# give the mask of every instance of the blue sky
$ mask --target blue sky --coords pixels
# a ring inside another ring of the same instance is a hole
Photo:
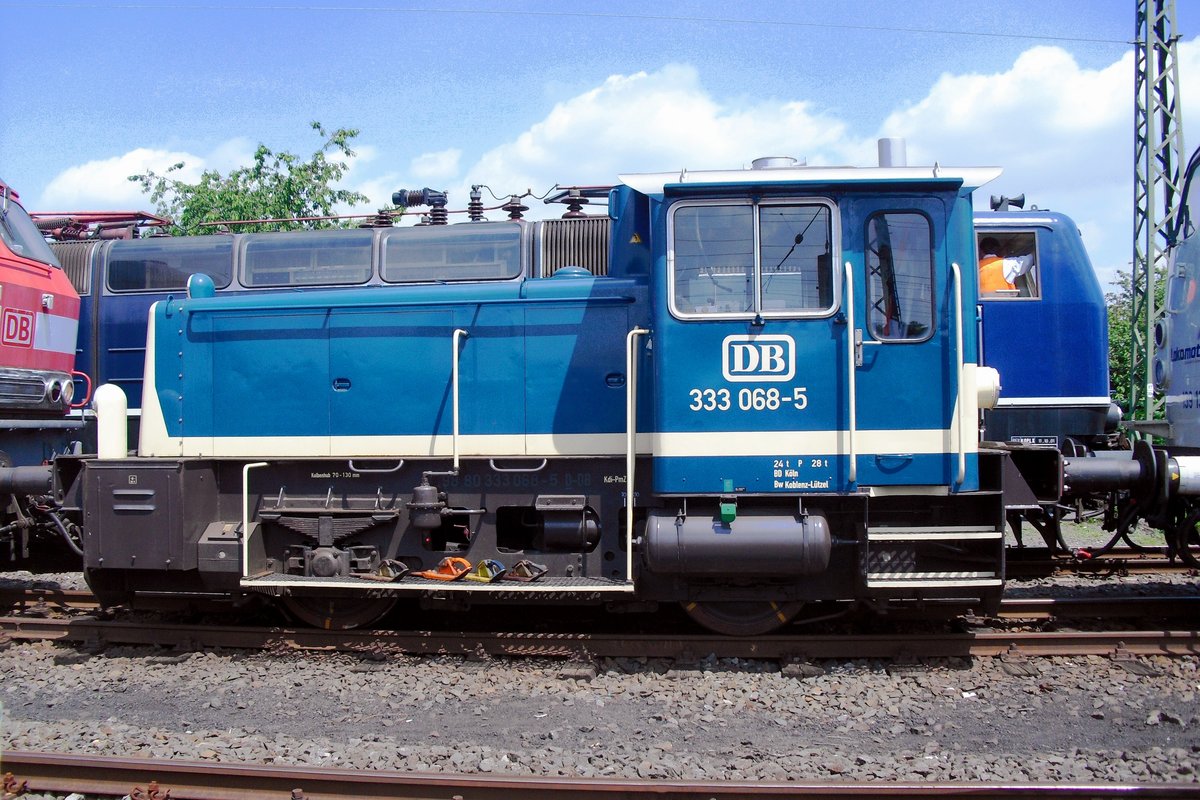
[[[1128,263],[1132,249],[1132,47],[1135,0],[1008,0],[993,2],[847,0],[843,2],[551,2],[547,0],[408,3],[271,0],[267,2],[0,2],[0,30],[5,31],[5,66],[0,71],[0,171],[34,210],[151,208],[126,175],[184,160],[191,170],[228,168],[247,159],[258,142],[307,156],[319,143],[307,124],[358,128],[357,157],[344,184],[373,198],[366,211],[386,202],[392,190],[426,185],[451,191],[451,206],[462,207],[470,183],[486,183],[499,194],[564,184],[613,183],[620,172],[738,167],[761,155],[793,154],[813,164],[872,164],[878,135],[906,136],[910,164],[1001,165],[1006,173],[981,193],[1027,194],[1030,203],[1063,211],[1077,220],[1103,280]],[[1200,108],[1200,53],[1200,3],[1182,0],[1177,8],[1183,109]]]

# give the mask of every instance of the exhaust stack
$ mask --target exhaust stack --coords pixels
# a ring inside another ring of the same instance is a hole
[[[878,161],[879,167],[907,167],[906,146],[906,140],[902,138],[881,138],[877,140],[878,152]]]

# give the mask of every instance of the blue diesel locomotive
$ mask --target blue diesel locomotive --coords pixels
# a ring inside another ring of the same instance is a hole
[[[1000,372],[1004,390],[996,408],[984,411],[984,440],[1057,446],[1068,451],[1111,449],[1121,411],[1108,398],[1107,319],[1104,297],[1074,221],[1057,211],[1006,209],[974,213],[979,254],[993,247],[1027,265],[1013,286],[979,292],[980,362]],[[283,291],[374,286],[410,280],[396,269],[394,238],[411,235],[389,227],[371,229],[51,242],[82,300],[77,360],[81,371],[100,383],[115,383],[125,392],[133,417],[140,411],[148,309],[154,302],[185,294],[188,277],[199,272],[210,276],[217,292]],[[530,276],[546,277],[562,266],[580,266],[599,276],[607,275],[611,219],[569,212],[564,218],[530,222],[531,253]],[[444,274],[439,265],[427,264],[427,280],[464,280],[464,274]],[[94,435],[86,437],[84,452],[95,451]],[[570,202],[578,192],[560,198]]]
[[[146,319],[154,302],[184,296],[190,275],[206,274],[219,293],[289,291],[322,288],[349,288],[411,282],[413,266],[396,267],[402,246],[391,243],[394,236],[407,236],[390,227],[202,236],[52,241],[51,246],[81,297],[77,359],[80,369],[97,383],[114,383],[126,394],[132,419],[130,435],[136,437],[146,350]],[[531,267],[535,275],[546,275],[569,263],[601,272],[607,265],[608,218],[591,217],[539,221],[527,227],[534,259]],[[445,265],[426,264],[428,281],[465,278],[462,273],[442,275]],[[95,452],[95,433],[90,423],[84,435],[83,452]],[[75,414],[94,422],[90,409]]]
[[[300,619],[330,628],[368,624],[405,595],[481,602],[678,602],[702,624],[727,633],[758,634],[789,621],[807,601],[844,600],[876,605],[939,600],[985,609],[998,599],[1003,584],[1003,451],[979,449],[978,411],[997,400],[997,373],[979,363],[972,191],[999,173],[997,169],[795,167],[771,160],[747,170],[629,175],[610,194],[611,237],[602,274],[567,265],[542,278],[531,223],[515,221],[390,230],[380,284],[356,289],[217,294],[211,279],[197,275],[185,295],[159,302],[151,309],[137,456],[125,455],[123,396],[111,386],[96,395],[101,429],[99,458],[60,458],[54,467],[62,505],[83,527],[87,580],[106,603],[166,592],[218,598],[276,597]]]

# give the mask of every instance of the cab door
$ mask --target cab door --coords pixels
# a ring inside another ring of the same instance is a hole
[[[853,452],[854,482],[861,486],[928,485],[961,488],[974,481],[975,405],[961,386],[966,369],[959,365],[976,327],[962,317],[963,268],[952,266],[947,232],[948,204],[937,196],[912,195],[881,198],[853,198],[842,202],[847,289],[847,323],[853,353],[850,448]]]
[[[840,312],[840,228],[837,202],[828,196],[781,195],[773,198],[677,199],[662,212],[667,246],[656,277],[652,354],[655,376],[653,439],[655,492],[663,494],[786,493],[848,491],[844,436],[848,419],[846,326]]]

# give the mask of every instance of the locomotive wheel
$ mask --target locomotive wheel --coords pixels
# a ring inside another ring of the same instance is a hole
[[[682,604],[684,610],[695,622],[716,633],[735,636],[757,636],[776,630],[791,621],[805,605],[802,601],[730,601],[726,602],[686,602]]]
[[[1180,558],[1183,563],[1192,568],[1200,568],[1200,560],[1197,556],[1200,551],[1200,531],[1198,527],[1200,523],[1200,508],[1191,511],[1174,531],[1173,550]]]
[[[397,599],[392,597],[375,598],[345,597],[283,596],[279,599],[287,612],[297,620],[311,626],[329,630],[348,630],[367,626],[379,620],[395,606]]]

